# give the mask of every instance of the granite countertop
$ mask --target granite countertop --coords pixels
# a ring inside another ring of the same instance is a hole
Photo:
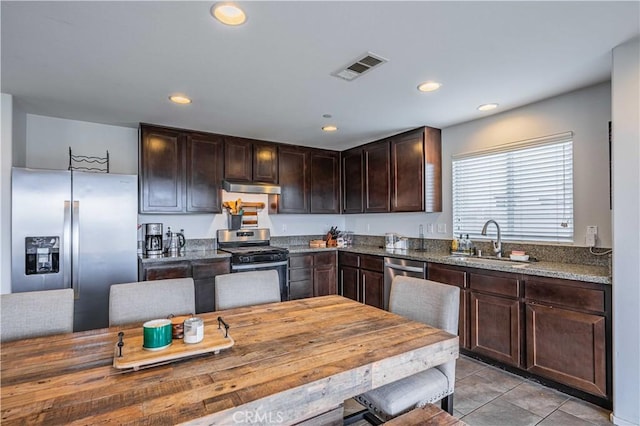
[[[287,248],[291,254],[308,253],[328,251],[340,251],[381,256],[388,256],[458,266],[525,274],[530,275],[574,280],[604,284],[612,284],[611,277],[608,267],[579,264],[542,261],[536,262],[476,261],[472,259],[451,257],[448,253],[441,253],[423,252],[415,250],[393,250],[388,251],[382,248],[373,246],[359,246],[340,248],[333,247],[325,248],[312,248],[306,245],[296,245],[276,244],[277,247]],[[141,256],[139,260],[143,263],[158,263],[176,261],[186,261],[221,258],[230,258],[230,254],[226,252],[217,250],[200,250],[198,251],[187,251],[183,255],[175,257],[167,256],[146,258]]]
[[[151,257],[139,256],[139,260],[144,264],[149,263],[160,263],[176,261],[186,261],[221,258],[230,258],[231,254],[227,252],[216,250],[196,250],[194,251],[187,251],[178,256],[173,256],[165,255],[158,257]]]
[[[372,246],[360,246],[341,248],[311,248],[307,246],[279,246],[288,248],[291,254],[332,250],[337,250],[362,254],[393,257],[466,267],[472,267],[480,269],[501,271],[513,273],[520,273],[530,275],[574,280],[604,284],[611,284],[611,278],[608,268],[600,266],[543,261],[535,262],[489,261],[478,261],[461,257],[454,257],[446,253],[433,253],[414,250],[388,250]]]

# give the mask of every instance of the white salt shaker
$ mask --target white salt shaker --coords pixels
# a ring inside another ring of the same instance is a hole
[[[197,343],[201,342],[204,337],[204,328],[203,319],[196,317],[190,317],[184,321],[184,343],[190,344]]]

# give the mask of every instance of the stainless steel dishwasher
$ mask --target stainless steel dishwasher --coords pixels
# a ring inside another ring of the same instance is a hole
[[[391,288],[391,284],[395,276],[406,276],[425,279],[426,277],[426,262],[398,258],[384,257],[384,307],[387,311],[389,307],[389,297]]]

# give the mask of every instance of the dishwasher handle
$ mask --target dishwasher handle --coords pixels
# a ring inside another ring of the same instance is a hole
[[[400,265],[391,263],[387,263],[385,262],[384,266],[391,269],[409,272],[425,273],[425,268],[423,267],[417,267],[404,265]]]

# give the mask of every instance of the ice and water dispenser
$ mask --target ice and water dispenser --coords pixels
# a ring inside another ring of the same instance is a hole
[[[25,275],[59,273],[60,249],[60,238],[56,236],[39,236],[35,237],[25,237]]]

